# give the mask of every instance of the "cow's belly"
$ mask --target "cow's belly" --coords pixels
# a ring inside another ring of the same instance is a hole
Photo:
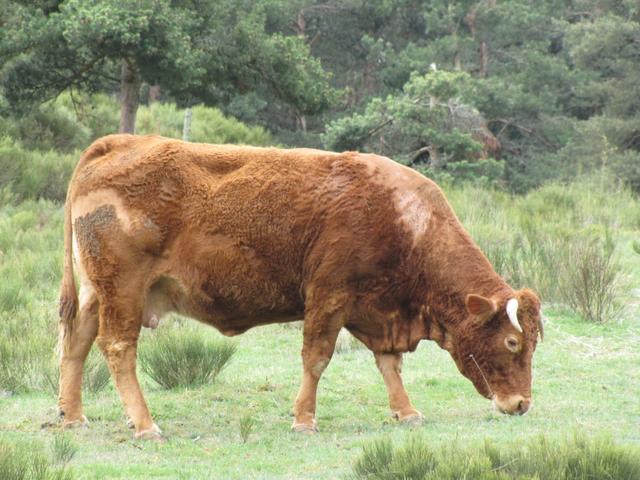
[[[155,304],[163,311],[175,311],[213,326],[226,335],[236,335],[254,326],[298,320],[302,318],[304,307],[298,277],[292,269],[283,269],[281,264],[277,266],[260,259],[251,248],[237,247],[236,243],[224,238],[208,238],[202,242],[191,242],[190,248],[176,248],[167,265],[163,266],[160,280],[155,282],[148,295],[146,318],[153,319]]]

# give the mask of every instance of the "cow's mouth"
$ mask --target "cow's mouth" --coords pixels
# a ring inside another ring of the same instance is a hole
[[[506,397],[501,397],[497,395],[494,395],[492,401],[495,408],[502,413],[512,415],[523,415],[527,413],[531,407],[532,401],[530,397],[525,397],[521,395],[510,395]]]

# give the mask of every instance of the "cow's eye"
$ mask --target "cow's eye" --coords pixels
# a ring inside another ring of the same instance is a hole
[[[510,335],[505,338],[505,347],[512,352],[517,353],[520,349],[520,345],[518,340],[515,336],[511,335]]]

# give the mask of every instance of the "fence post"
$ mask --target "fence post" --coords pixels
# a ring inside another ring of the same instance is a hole
[[[185,141],[189,141],[190,132],[191,128],[192,116],[192,111],[191,107],[189,107],[185,109],[183,128],[183,132],[182,139]]]

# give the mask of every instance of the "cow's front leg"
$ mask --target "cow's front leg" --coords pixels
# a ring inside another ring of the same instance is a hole
[[[100,324],[97,342],[106,357],[110,370],[120,397],[124,405],[126,413],[133,423],[135,430],[135,438],[162,439],[161,431],[153,421],[138,382],[136,371],[137,344],[142,322],[142,314],[141,309],[128,309],[116,308],[110,305],[100,306]]]
[[[294,411],[295,418],[292,427],[295,432],[312,433],[318,431],[315,417],[316,411],[316,396],[319,379],[329,363],[334,351],[337,337],[342,326],[337,314],[325,315],[314,315],[306,314],[304,322],[304,335],[302,352],[303,374],[301,386],[295,402]]]
[[[401,379],[402,359],[402,354],[381,354],[375,353],[376,364],[382,375],[388,392],[389,402],[390,407],[393,417],[401,422],[416,425],[421,423],[423,419],[423,415],[417,410],[413,406],[410,401]]]

